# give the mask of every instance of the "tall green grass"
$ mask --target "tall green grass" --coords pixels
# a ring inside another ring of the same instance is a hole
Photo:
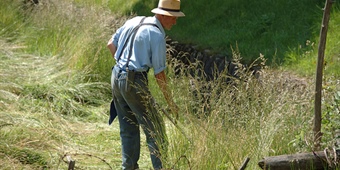
[[[180,113],[179,130],[174,126],[169,131],[172,147],[170,152],[172,160],[173,166],[179,169],[186,167],[183,169],[238,169],[246,157],[251,158],[248,169],[258,169],[257,161],[261,160],[263,157],[303,151],[310,151],[312,142],[311,126],[313,117],[313,106],[310,99],[313,95],[312,85],[310,81],[293,76],[287,72],[274,72],[271,70],[264,69],[260,80],[252,78],[251,74],[241,71],[242,79],[233,85],[227,85],[223,83],[223,78],[214,82],[197,82],[193,78],[194,86],[186,79],[181,78],[173,80],[173,92],[177,101],[182,109]],[[200,91],[209,87],[208,98],[203,95],[195,95],[194,91]]]
[[[105,46],[112,33],[129,17],[114,13],[111,5],[120,1],[95,1],[41,0],[42,4],[26,11],[22,8],[20,0],[11,1],[5,0],[1,6],[0,23],[0,147],[0,167],[6,169],[67,169],[66,156],[70,156],[76,160],[76,167],[86,169],[119,169],[121,164],[119,130],[117,119],[111,127],[107,125],[108,111],[111,93],[109,84],[111,67],[114,62]],[[313,78],[296,76],[293,71],[263,69],[259,80],[244,70],[240,70],[241,80],[237,80],[231,85],[224,82],[225,74],[220,75],[221,79],[210,82],[197,81],[196,77],[174,76],[173,69],[177,63],[168,67],[169,82],[175,101],[180,107],[179,118],[175,126],[165,116],[169,140],[168,157],[165,163],[166,167],[177,169],[237,169],[246,157],[250,157],[248,169],[259,169],[256,162],[267,156],[311,151],[313,136],[312,132],[313,106]],[[326,76],[323,105],[323,147],[332,146],[334,129],[339,129],[339,83],[337,78]],[[210,20],[219,24],[224,18],[221,11],[228,12],[232,9],[250,11],[242,17],[251,16],[251,11],[246,4],[241,5],[234,1],[227,1],[225,6],[220,5],[224,10],[207,10],[207,5],[192,1],[192,6],[204,8],[209,13],[191,16],[187,2],[183,0],[183,10],[188,16],[180,19],[172,36],[180,35],[181,22],[189,21],[186,26],[196,26],[188,36],[200,33],[199,28],[203,29],[199,23]],[[291,66],[304,60],[293,57],[312,58],[315,48],[311,43],[298,49],[292,49]],[[150,72],[150,88],[161,108],[166,109],[165,101],[155,82],[152,72]],[[142,145],[142,153],[140,163],[141,169],[149,169],[151,165],[146,145]],[[151,4],[156,1],[132,1],[125,4],[125,13],[130,13],[128,4],[133,3],[133,11],[140,6]],[[229,52],[239,62],[244,55],[242,51]],[[268,5],[264,9],[270,20],[273,19]],[[337,43],[336,37],[330,36],[330,44]],[[211,2],[214,9],[219,7],[219,3]],[[195,19],[201,15],[202,20],[197,23]],[[266,17],[259,11],[257,17]],[[258,4],[251,3],[255,7],[263,7]],[[285,36],[280,32],[276,32],[278,36]],[[337,51],[335,45],[330,51]],[[335,30],[329,29],[334,36]],[[230,16],[239,14],[230,12]],[[241,45],[238,49],[246,48]],[[281,21],[288,22],[288,18]]]
[[[31,53],[42,56],[58,56],[66,59],[67,65],[71,68],[86,69],[91,70],[92,74],[97,74],[97,78],[109,77],[111,68],[114,63],[113,59],[107,56],[109,55],[106,49],[106,44],[113,31],[112,25],[121,25],[125,17],[118,20],[113,20],[115,14],[110,14],[106,7],[102,6],[93,6],[79,5],[79,3],[67,1],[41,1],[41,5],[33,6],[27,10],[23,9],[21,1],[13,1],[11,10],[16,12],[10,16],[14,16],[8,24],[2,25],[3,34],[10,38],[9,34],[17,33],[21,43],[29,48],[25,48],[25,52]],[[2,22],[7,22],[5,18]],[[15,25],[11,26],[14,22]],[[11,2],[6,3],[11,4]]]

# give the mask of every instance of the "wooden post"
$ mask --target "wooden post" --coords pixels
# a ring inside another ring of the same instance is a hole
[[[75,161],[69,156],[67,156],[67,159],[69,163],[68,170],[74,170],[75,166]]]
[[[333,2],[332,0],[326,0],[326,2],[324,10],[322,23],[320,33],[320,37],[318,49],[318,59],[316,73],[316,81],[315,94],[315,98],[314,107],[315,105],[314,114],[314,129],[313,127],[314,135],[314,150],[321,150],[320,145],[322,136],[321,129],[321,107],[322,87],[323,72],[324,60],[324,53],[326,45],[326,41],[327,35],[328,25],[330,17],[330,12],[331,6]]]
[[[242,164],[242,166],[238,169],[241,170],[245,170],[248,163],[250,159],[251,158],[247,157]]]

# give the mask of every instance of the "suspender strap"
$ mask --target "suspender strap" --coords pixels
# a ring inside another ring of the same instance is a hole
[[[127,43],[131,36],[134,32],[138,32],[137,31],[141,25],[145,18],[146,17],[142,18],[139,24],[134,28],[132,30],[129,34],[125,42],[124,43],[123,47],[119,56],[117,60],[117,63],[119,61],[123,52],[123,51],[126,47]]]
[[[127,43],[129,40],[130,39],[129,55],[128,56],[126,66],[126,71],[128,71],[129,67],[128,69],[130,59],[132,54],[132,49],[134,40],[137,32],[140,27],[144,25],[149,25],[157,27],[159,30],[159,28],[156,24],[148,23],[144,23],[142,22],[146,19],[144,18],[146,17],[142,18],[140,22],[131,32],[127,38],[124,44],[120,54],[117,60],[117,62],[119,61],[123,52],[123,51],[126,47]]]
[[[132,38],[130,40],[129,54],[127,60],[126,67],[126,71],[130,70],[129,69],[129,64],[132,53],[132,49],[135,37],[138,30],[138,29],[134,32],[133,33]],[[159,29],[157,25],[155,24],[148,23],[141,23],[139,26],[139,27],[143,25],[151,25],[155,26]],[[142,22],[143,22],[144,18],[143,17]]]

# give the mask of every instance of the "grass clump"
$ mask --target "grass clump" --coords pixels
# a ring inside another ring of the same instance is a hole
[[[32,167],[39,169],[44,169],[48,168],[47,166],[47,162],[44,157],[44,156],[41,155],[41,152],[37,152],[30,149],[22,149],[13,147],[9,148],[6,148],[2,146],[1,148],[0,146],[0,153],[4,154],[8,157],[18,160],[21,164],[27,164],[31,166]]]
[[[313,106],[310,99],[313,95],[312,85],[310,80],[291,75],[291,73],[285,72],[280,73],[267,68],[263,68],[259,79],[254,78],[251,72],[246,72],[247,69],[239,70],[240,79],[231,84],[225,84],[223,77],[226,74],[220,75],[222,78],[209,82],[196,82],[195,86],[191,86],[189,80],[184,78],[179,78],[173,81],[174,90],[173,92],[180,107],[182,108],[178,125],[172,127],[169,133],[170,146],[174,147],[170,149],[170,161],[169,166],[173,166],[177,168],[194,169],[238,169],[247,156],[251,159],[248,168],[253,169],[258,169],[257,161],[267,156],[299,152],[300,151],[310,151],[312,142],[312,133]],[[195,95],[193,91],[202,91],[202,88],[209,88],[209,95]],[[195,109],[190,108],[194,102]],[[193,87],[193,90],[187,87]]]

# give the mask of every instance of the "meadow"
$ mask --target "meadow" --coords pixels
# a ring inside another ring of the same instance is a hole
[[[317,1],[303,4],[301,0],[293,5],[292,9],[278,9],[294,1],[278,0],[270,7],[277,7],[276,11],[264,5],[270,1],[246,5],[245,0],[239,1],[231,0],[222,5],[214,1],[208,10],[203,2],[198,0],[189,5],[187,1],[182,0],[183,10],[188,16],[179,20],[173,31],[168,32],[169,36],[183,43],[198,44],[200,48],[228,54],[229,58],[241,63],[251,63],[255,60],[263,62],[260,78],[255,78],[245,70],[239,70],[240,79],[235,79],[231,85],[224,82],[226,75],[222,73],[218,80],[206,82],[195,78],[198,77],[175,76],[173,70],[177,63],[171,63],[167,69],[170,88],[176,102],[180,109],[176,125],[165,116],[169,144],[165,166],[169,169],[186,169],[195,170],[218,169],[238,169],[246,157],[251,159],[246,169],[260,169],[257,163],[264,157],[302,152],[311,152],[313,147],[314,77],[317,50],[318,32],[322,17],[322,2]],[[67,157],[75,160],[77,169],[120,169],[121,159],[119,129],[117,119],[110,127],[108,123],[109,105],[111,100],[110,77],[114,61],[106,48],[106,44],[113,32],[129,18],[139,14],[147,14],[158,2],[154,0],[146,1],[131,0],[127,2],[119,0],[41,0],[39,5],[23,4],[22,0],[1,0],[0,12],[0,169],[68,169]],[[339,5],[335,4],[332,13],[327,43],[322,108],[322,148],[334,147],[334,131],[340,128],[339,36]],[[150,88],[160,107],[158,111],[167,110],[167,105],[150,71]],[[148,151],[143,137],[140,169],[151,169]],[[247,33],[243,38],[237,31]],[[303,35],[298,32],[302,29],[307,30]],[[305,13],[296,15],[304,9]],[[300,23],[293,27],[291,23]],[[266,11],[265,15],[259,11]],[[228,35],[219,37],[223,33]]]

